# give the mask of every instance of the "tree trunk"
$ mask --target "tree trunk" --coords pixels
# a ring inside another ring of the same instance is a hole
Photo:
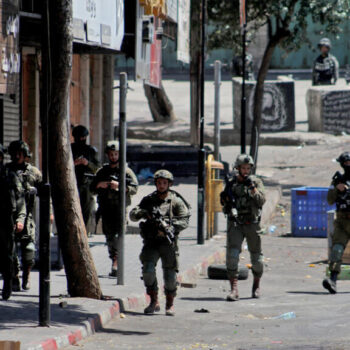
[[[259,70],[256,84],[255,88],[254,97],[253,120],[251,134],[251,140],[250,155],[253,157],[255,164],[254,172],[257,168],[258,154],[259,142],[261,126],[263,97],[264,93],[264,84],[268,70],[269,68],[273,53],[277,45],[287,37],[289,32],[279,28],[274,36],[270,38],[264,53],[261,64]]]
[[[68,121],[68,96],[72,63],[72,34],[71,30],[72,16],[72,0],[49,0],[50,24],[51,87],[49,102],[49,173],[52,186],[52,196],[55,216],[68,284],[68,293],[73,297],[85,297],[99,299],[103,296],[94,264],[89,248],[78,195],[70,143]]]
[[[145,95],[148,101],[149,106],[154,122],[169,123],[175,121],[176,117],[174,111],[173,106],[167,95],[161,81],[160,88],[156,88],[151,86],[147,84],[144,84]]]
[[[201,44],[200,46],[201,38],[201,0],[191,0],[191,8],[190,21],[191,25],[190,32],[190,106],[191,104],[190,113],[190,143],[195,146],[199,146],[200,132],[200,105],[201,87],[200,80],[201,58]]]

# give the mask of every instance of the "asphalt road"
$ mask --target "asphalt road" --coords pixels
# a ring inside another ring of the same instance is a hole
[[[125,313],[125,318],[114,319],[103,329],[95,335],[80,342],[78,346],[85,350],[116,349],[150,349],[155,350],[180,349],[184,350],[195,349],[349,349],[348,321],[350,316],[350,309],[347,307],[350,295],[350,281],[338,281],[339,294],[331,295],[321,287],[321,283],[326,266],[319,262],[326,258],[326,239],[287,237],[281,230],[274,235],[266,235],[262,238],[265,258],[265,274],[262,281],[262,298],[258,300],[250,299],[252,276],[246,281],[240,281],[239,286],[241,300],[237,302],[227,302],[225,298],[228,291],[228,282],[203,278],[197,281],[197,288],[187,289],[181,288],[175,302],[176,317],[164,316],[164,300],[161,300],[161,313],[148,317],[140,310]],[[292,311],[296,318],[282,319],[276,317]],[[241,263],[249,263],[248,251],[243,251]],[[274,221],[281,227],[284,218],[279,213]],[[210,311],[202,313],[194,312],[202,309]]]

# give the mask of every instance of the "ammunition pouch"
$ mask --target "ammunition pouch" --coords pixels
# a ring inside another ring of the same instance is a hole
[[[157,237],[158,233],[158,229],[157,225],[153,222],[149,220],[145,221],[143,221],[139,224],[141,237],[145,240],[155,240]]]

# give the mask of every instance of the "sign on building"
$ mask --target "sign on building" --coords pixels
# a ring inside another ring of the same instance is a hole
[[[121,46],[124,34],[124,0],[73,0],[73,30],[74,42],[79,43],[107,48],[114,50],[120,51]]]
[[[185,63],[190,63],[190,0],[178,0],[178,16],[177,47],[177,60],[181,61]]]

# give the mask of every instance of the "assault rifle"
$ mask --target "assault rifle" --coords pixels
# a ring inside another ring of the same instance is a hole
[[[236,199],[232,191],[232,185],[236,183],[237,181],[237,177],[235,174],[230,181],[227,173],[225,176],[225,188],[223,192],[221,192],[220,197],[220,201],[223,206],[224,214],[225,214],[229,217],[235,219],[237,219],[238,215],[236,201]]]
[[[345,199],[349,194],[350,196],[350,182],[349,180],[345,180],[342,174],[338,171],[334,174],[333,179],[334,184],[335,188],[338,184],[342,183],[344,184],[348,187],[344,192],[344,194],[340,197],[343,199]]]
[[[164,233],[167,239],[171,245],[174,243],[175,237],[175,230],[173,226],[166,224],[168,223],[164,220],[163,216],[160,211],[159,207],[157,208],[153,208],[151,215],[152,216],[152,220],[156,225],[158,229]]]

